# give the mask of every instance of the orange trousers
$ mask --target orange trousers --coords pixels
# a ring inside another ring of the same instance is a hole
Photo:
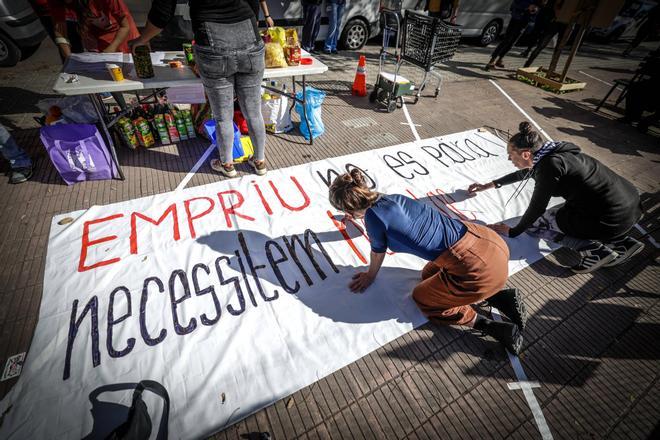
[[[503,239],[495,232],[488,227],[464,221],[467,228],[465,235],[436,259],[427,263],[422,271],[422,281],[413,289],[413,298],[421,311],[434,323],[446,325],[466,325],[474,320],[476,313],[471,305],[482,301],[499,292],[504,286],[508,277],[508,269],[509,249]]]

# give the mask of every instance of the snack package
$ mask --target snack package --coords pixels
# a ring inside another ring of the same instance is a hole
[[[297,32],[295,28],[289,28],[291,29],[286,29],[285,34],[287,45],[299,45],[299,41]]]
[[[275,42],[265,43],[265,60],[266,68],[270,68],[287,67],[288,65],[285,57],[283,48],[280,44]]]
[[[187,140],[188,138],[187,130],[183,116],[181,112],[177,112],[175,113],[174,114],[175,122],[177,129],[179,133],[180,140]]]
[[[147,120],[142,117],[138,117],[137,119],[133,121],[137,134],[138,140],[141,146],[149,148],[155,146],[155,140],[152,133]]]
[[[128,117],[123,117],[118,120],[117,125],[122,138],[127,146],[132,149],[136,149],[140,145],[138,139],[135,129],[133,125]]]
[[[297,66],[300,64],[301,54],[301,50],[300,46],[296,43],[297,44],[288,45],[284,48],[285,58],[288,66]]]
[[[164,117],[168,130],[170,139],[172,143],[180,142],[180,137],[175,121],[173,117],[170,113],[164,113]]]
[[[286,32],[284,28],[280,27],[272,27],[267,29],[267,34],[271,36],[271,41],[279,43],[282,48],[286,45]]]
[[[171,143],[169,138],[167,126],[163,114],[156,114],[154,118],[155,123],[158,134],[162,144],[167,145]]]
[[[196,136],[193,120],[191,113],[191,110],[182,110],[182,115],[183,113],[184,120],[188,134],[188,137],[191,139],[195,138]]]

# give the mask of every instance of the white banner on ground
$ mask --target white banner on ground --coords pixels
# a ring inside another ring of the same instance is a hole
[[[11,406],[0,429],[0,438],[101,438],[126,415],[135,382],[153,380],[165,387],[171,400],[168,424],[170,438],[195,438],[217,431],[354,361],[425,322],[409,295],[425,262],[407,254],[388,255],[374,284],[363,294],[351,294],[347,286],[353,274],[367,265],[370,244],[355,225],[341,230],[338,215],[327,202],[328,185],[336,175],[356,167],[364,171],[377,191],[407,195],[460,219],[491,223],[509,219],[514,225],[529,202],[533,183],[505,207],[514,185],[467,198],[465,188],[474,181],[485,182],[514,170],[507,158],[504,142],[491,134],[475,130],[273,171],[262,177],[251,176],[105,206],[95,206],[86,211],[58,216],[52,219],[39,320],[22,375],[0,407],[2,414]],[[524,235],[510,241],[512,274],[550,251],[547,245]],[[60,222],[70,216],[74,222]]]

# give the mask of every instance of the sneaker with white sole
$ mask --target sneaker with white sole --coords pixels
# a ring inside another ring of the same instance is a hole
[[[229,163],[223,163],[218,159],[212,159],[210,163],[211,168],[229,178],[237,177],[237,173],[235,169],[233,164]]]
[[[597,269],[606,265],[617,258],[618,254],[608,247],[599,243],[593,243],[579,250],[578,252],[581,258],[580,262],[576,265],[570,268],[576,273],[588,273],[597,270]]]
[[[643,250],[645,244],[629,236],[626,237],[608,245],[612,250],[618,254],[617,258],[604,265],[608,267],[615,266],[626,262]]]
[[[267,168],[265,159],[263,160],[257,160],[252,156],[248,158],[248,163],[254,170],[257,175],[262,176],[266,174],[267,172]]]

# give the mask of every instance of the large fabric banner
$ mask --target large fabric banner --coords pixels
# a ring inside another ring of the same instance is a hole
[[[52,219],[39,321],[21,377],[0,407],[5,415],[0,438],[102,438],[124,418],[136,383],[147,380],[159,383],[169,395],[169,415],[165,421],[171,438],[195,438],[213,433],[347,365],[425,322],[410,296],[425,262],[411,255],[389,254],[374,284],[362,294],[352,294],[347,287],[353,274],[368,265],[369,243],[362,224],[341,225],[341,216],[327,202],[328,186],[335,176],[357,167],[364,171],[375,191],[407,195],[459,219],[489,223],[507,220],[513,225],[529,203],[533,182],[508,203],[515,186],[483,192],[469,199],[465,190],[471,182],[486,182],[514,170],[508,160],[504,142],[488,132],[474,130],[273,171],[262,177],[250,176],[57,216]],[[525,235],[507,241],[511,249],[510,273],[514,273],[550,251],[546,244]],[[162,415],[163,396],[155,396],[149,410]]]

